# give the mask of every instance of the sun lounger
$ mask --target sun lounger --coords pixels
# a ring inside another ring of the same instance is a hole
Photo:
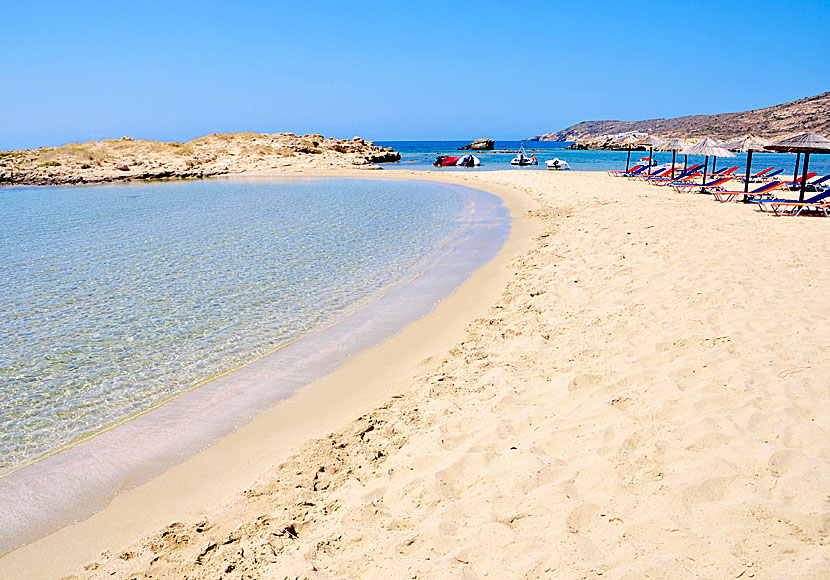
[[[629,177],[635,179],[645,180],[651,178],[664,176],[670,173],[670,169],[664,169],[660,169],[652,173],[640,173],[636,175],[628,176]]]
[[[825,182],[830,181],[830,174],[827,175],[814,181],[807,183],[806,188],[811,191],[820,191],[823,189],[822,187]]]
[[[607,172],[609,175],[619,177],[628,174],[635,174],[645,170],[647,166],[641,165],[637,165],[632,167],[627,171],[623,170],[608,170]]]
[[[813,202],[787,202],[773,201],[767,203],[773,214],[777,216],[798,216],[805,212],[826,217],[830,217],[830,202],[817,203]]]
[[[703,165],[699,164],[692,165],[682,172],[676,174],[674,178],[663,176],[654,176],[646,177],[645,180],[650,183],[658,185],[664,185],[669,182],[674,181],[678,182],[692,178],[692,176],[699,176],[700,172],[696,171]]]
[[[813,196],[801,202],[797,200],[785,199],[758,199],[750,200],[750,202],[755,203],[760,210],[766,212],[775,212],[775,207],[781,206],[782,210],[789,207],[797,209],[800,205],[808,206],[823,203],[830,197],[830,191],[824,191]]]
[[[681,177],[676,177],[673,179],[670,177],[663,177],[657,178],[647,182],[653,185],[662,186],[667,185],[671,183],[690,183],[694,180],[700,177],[703,174],[699,171],[697,171]]]
[[[751,175],[750,175],[749,179],[750,181],[762,179],[768,172],[773,171],[774,167],[769,167],[755,174]]]
[[[709,189],[721,186],[730,180],[731,176],[726,176],[714,180],[704,184],[699,184],[687,182],[673,182],[668,184],[679,193],[686,191],[686,192],[691,191],[695,188],[699,188],[704,193],[709,193]]]
[[[779,175],[784,172],[784,169],[779,169],[769,173],[768,173],[760,177],[756,178],[754,176],[750,178],[750,181],[758,181],[773,180]]]
[[[810,172],[805,176],[798,177],[797,179],[787,182],[790,186],[790,190],[795,190],[800,189],[801,182],[805,180],[813,179],[818,174],[814,172]]]
[[[743,195],[752,196],[767,194],[776,189],[778,189],[784,186],[786,182],[780,181],[768,183],[749,192],[739,191],[727,191],[721,190],[712,192],[713,198],[717,201],[722,202],[730,202],[735,201],[738,197]]]

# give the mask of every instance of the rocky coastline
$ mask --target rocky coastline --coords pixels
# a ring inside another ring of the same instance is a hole
[[[262,172],[283,169],[380,168],[374,164],[399,161],[401,154],[389,148],[380,147],[359,137],[348,140],[340,140],[316,134],[298,136],[290,133],[267,134],[236,133],[232,134],[211,134],[185,143],[136,140],[126,136],[120,139],[71,144],[60,147],[0,152],[0,185],[62,185],[164,179],[204,178],[214,176]]]

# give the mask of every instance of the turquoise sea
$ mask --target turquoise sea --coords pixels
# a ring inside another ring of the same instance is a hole
[[[614,151],[563,150],[571,142],[540,142],[495,140],[495,152],[471,152],[481,159],[481,166],[477,168],[434,168],[432,164],[437,155],[461,155],[469,152],[456,149],[469,143],[469,141],[377,141],[378,145],[391,147],[401,152],[402,158],[398,163],[383,164],[384,169],[426,169],[444,172],[465,171],[509,170],[524,171],[546,170],[544,161],[555,158],[566,160],[573,171],[602,171],[625,168],[627,152]],[[770,166],[786,170],[781,176],[787,176],[792,179],[796,158],[795,154],[767,153],[754,153],[752,161],[752,171],[760,171]],[[518,167],[510,165],[510,161],[522,144],[528,153],[534,153],[539,161],[539,166]],[[812,155],[809,162],[809,170],[821,176],[830,174],[830,155]],[[745,173],[747,154],[736,154],[735,158],[718,159],[716,168],[739,166],[737,174]],[[654,152],[654,158],[660,163],[669,163],[672,159],[672,153]],[[641,157],[648,157],[648,151],[631,151],[632,167]],[[688,158],[689,164],[704,163],[704,157],[693,157]],[[679,162],[683,163],[683,157],[679,155]]]
[[[456,284],[495,253],[507,233],[507,214],[497,198],[468,189],[425,182],[386,180],[312,179],[291,181],[209,181],[132,184],[101,186],[0,188],[0,311],[4,312],[0,341],[0,469],[4,473],[150,408],[342,319],[348,314],[429,271],[443,254],[459,254]],[[425,293],[419,299],[428,307],[442,296]],[[474,249],[464,247],[477,227],[476,236]]]

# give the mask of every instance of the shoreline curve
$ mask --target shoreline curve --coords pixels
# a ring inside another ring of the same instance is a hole
[[[193,518],[215,510],[307,441],[324,435],[378,405],[403,387],[426,360],[449,349],[462,334],[468,322],[491,306],[511,276],[506,263],[528,248],[537,226],[525,216],[536,204],[523,194],[511,188],[468,181],[461,176],[435,175],[419,172],[390,176],[357,172],[335,171],[232,176],[238,178],[321,177],[424,180],[468,187],[497,195],[512,216],[509,238],[491,261],[471,273],[470,277],[436,305],[430,313],[406,325],[403,330],[378,345],[360,351],[330,374],[317,379],[289,398],[256,415],[248,422],[201,451],[146,482],[116,495],[108,505],[82,521],[64,527],[0,557],[0,573],[9,578],[49,578],[71,573],[103,551],[119,546],[177,520]],[[31,569],[32,558],[50,552],[50,562],[40,562],[37,570]]]

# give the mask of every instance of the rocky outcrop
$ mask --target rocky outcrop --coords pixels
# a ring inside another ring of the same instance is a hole
[[[0,184],[41,185],[74,184],[161,179],[201,178],[220,175],[265,172],[276,170],[326,169],[340,167],[377,168],[373,164],[400,161],[400,154],[390,148],[380,147],[359,137],[349,140],[339,140],[316,134],[299,136],[288,133],[270,134],[239,133],[235,134],[211,134],[186,143],[145,141],[124,137],[120,139],[67,145],[62,147],[0,152]]]
[[[596,141],[605,135],[633,132],[641,132],[667,137],[675,137],[693,140],[708,136],[722,140],[734,139],[749,133],[771,139],[780,138],[807,131],[830,136],[830,91],[819,95],[766,108],[742,112],[711,115],[696,115],[667,119],[663,118],[640,121],[586,121],[560,131],[532,137],[528,141]]]
[[[458,150],[494,150],[494,140],[482,138],[483,139],[478,139],[469,144],[465,146],[459,147]]]

